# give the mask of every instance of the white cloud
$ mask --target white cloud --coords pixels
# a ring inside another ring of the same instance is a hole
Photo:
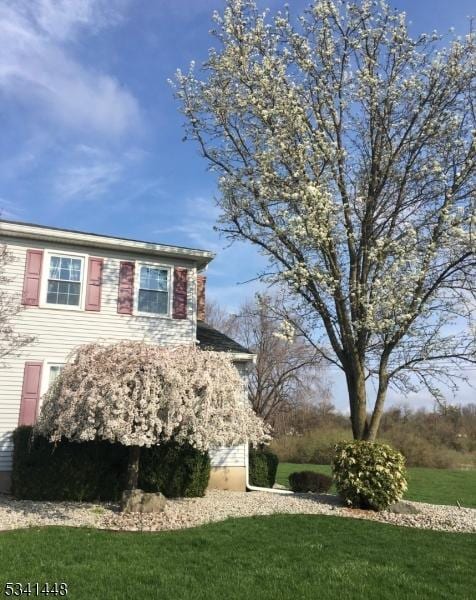
[[[166,227],[154,230],[154,233],[161,235],[180,234],[187,239],[189,243],[198,247],[216,252],[219,252],[224,246],[223,239],[220,243],[219,235],[213,229],[219,215],[219,210],[212,200],[202,197],[195,197],[185,201],[184,209],[182,212],[182,218],[179,223]]]
[[[54,2],[50,0],[8,0],[0,6],[0,90],[5,94],[21,100],[54,121],[73,129],[111,136],[119,136],[138,126],[140,122],[139,106],[133,95],[112,76],[82,66],[74,56],[68,43],[85,30],[96,31],[100,28],[116,24],[119,18],[119,8],[124,5],[124,1],[94,2],[90,0],[75,0]]]
[[[63,203],[72,200],[90,200],[101,196],[107,192],[120,178],[122,174],[122,167],[119,163],[109,162],[86,165],[77,165],[70,166],[60,171],[57,176],[54,187],[57,196]]]

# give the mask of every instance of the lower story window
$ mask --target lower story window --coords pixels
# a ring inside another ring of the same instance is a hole
[[[49,367],[48,380],[48,385],[50,386],[56,379],[61,372],[64,366],[65,365],[59,364],[55,365],[50,365]]]

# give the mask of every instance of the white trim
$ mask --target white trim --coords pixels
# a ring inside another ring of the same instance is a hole
[[[59,251],[45,250],[43,258],[42,270],[40,286],[40,296],[39,307],[57,310],[80,311],[85,311],[85,293],[88,263],[89,261],[89,255],[85,254],[80,254],[76,252],[64,251]],[[79,306],[50,303],[47,302],[47,290],[48,284],[50,263],[53,256],[78,258],[82,261],[80,285],[80,299]]]
[[[147,261],[135,261],[134,295],[133,304],[133,316],[149,318],[161,318],[172,319],[173,288],[173,278],[174,270],[171,265]],[[168,308],[167,313],[155,313],[139,311],[138,307],[140,284],[140,271],[142,266],[155,268],[168,271],[168,276],[167,280],[168,286],[167,292],[168,294]]]
[[[27,224],[0,221],[0,234],[7,236],[24,238],[32,240],[38,240],[98,248],[104,248],[122,251],[126,250],[151,255],[176,258],[181,260],[186,259],[193,261],[199,269],[203,269],[216,255],[212,252],[203,250],[164,245],[151,242],[145,242],[78,232],[61,230]]]

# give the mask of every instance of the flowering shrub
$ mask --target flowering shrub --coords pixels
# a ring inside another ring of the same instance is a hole
[[[254,444],[267,440],[266,426],[244,400],[243,382],[227,353],[203,351],[189,346],[167,348],[134,342],[122,342],[113,345],[89,344],[80,348],[45,395],[40,417],[36,429],[52,441],[59,441],[62,437],[79,442],[100,439],[132,446],[147,447],[172,439],[179,444],[188,443],[198,450],[205,451],[212,447],[239,444],[247,439]]]
[[[357,441],[349,443],[337,443],[333,467],[333,475],[338,493],[348,505],[356,507],[383,510],[393,503],[401,499],[407,488],[405,461],[404,456],[389,446],[374,442]]]

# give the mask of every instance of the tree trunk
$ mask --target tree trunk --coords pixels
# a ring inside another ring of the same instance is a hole
[[[373,412],[371,418],[367,439],[370,441],[375,441],[376,439],[380,423],[383,412],[384,404],[388,387],[388,379],[386,375],[380,375],[379,385],[375,404]]]
[[[358,368],[357,369],[351,368],[346,374],[346,378],[350,404],[350,416],[354,440],[359,440],[366,439],[368,432],[368,428],[366,406],[366,397],[365,378],[362,370]]]
[[[140,456],[141,450],[140,446],[130,446],[129,451],[128,461],[127,480],[127,489],[129,490],[136,489],[138,484],[139,468]]]

